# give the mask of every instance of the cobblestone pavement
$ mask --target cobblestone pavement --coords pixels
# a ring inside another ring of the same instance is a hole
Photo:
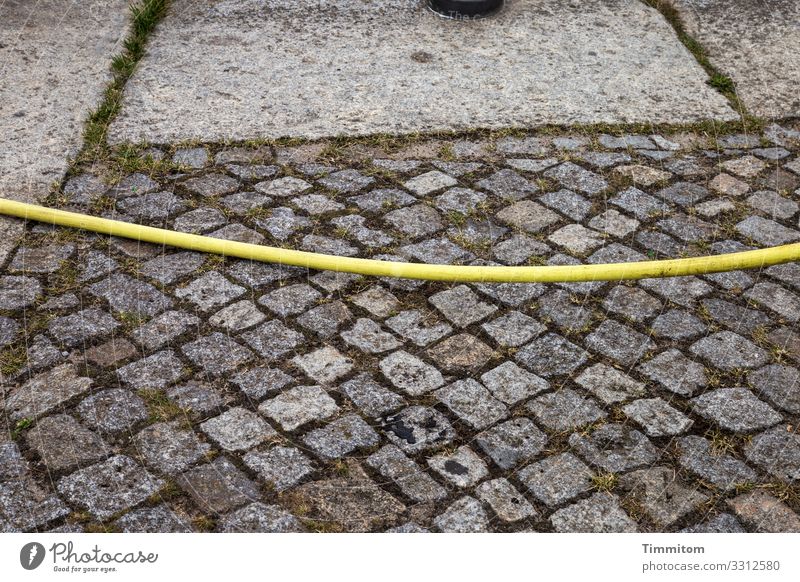
[[[232,260],[29,223],[24,239],[0,272],[0,332],[3,410],[0,434],[0,529],[32,531],[800,531],[800,266],[796,263],[755,271],[623,283],[541,284],[450,284],[355,277]],[[800,125],[770,126],[762,135],[726,135],[715,140],[689,133],[657,135],[539,135],[420,141],[398,144],[320,142],[292,147],[207,147],[128,150],[124,160],[75,169],[49,203],[117,218],[225,238],[344,255],[436,263],[579,264],[723,253],[800,241]]]

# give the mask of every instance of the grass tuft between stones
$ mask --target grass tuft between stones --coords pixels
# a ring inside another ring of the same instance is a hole
[[[131,77],[143,55],[148,37],[166,13],[172,0],[142,0],[131,5],[131,28],[129,36],[124,40],[124,52],[112,59],[112,80],[106,89],[101,104],[89,115],[84,132],[84,147],[78,157],[78,161],[86,161],[105,156],[108,148],[106,138],[109,125],[120,110],[123,91],[127,80]]]

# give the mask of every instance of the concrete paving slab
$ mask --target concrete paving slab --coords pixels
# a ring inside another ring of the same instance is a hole
[[[38,199],[47,194],[50,184],[64,175],[70,157],[80,149],[84,121],[91,108],[98,104],[110,76],[109,70],[112,57],[120,51],[121,40],[127,32],[128,0],[5,0],[0,3],[0,129],[0,196],[28,200]]]
[[[736,116],[722,96],[706,85],[707,76],[659,13],[636,0],[511,0],[498,16],[478,21],[452,21],[432,14],[424,0],[333,0],[323,3],[313,0],[177,0],[151,40],[144,61],[127,86],[123,111],[111,127],[110,142],[145,141],[160,143],[191,139],[218,140],[290,136],[313,138],[332,135],[422,131],[603,122],[688,122],[709,118],[732,120]]]
[[[705,47],[713,64],[734,79],[739,96],[751,113],[767,118],[800,117],[800,93],[797,89],[800,84],[800,3],[794,0],[671,0],[681,14],[689,33]]]

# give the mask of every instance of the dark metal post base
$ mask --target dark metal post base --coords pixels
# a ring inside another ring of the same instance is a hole
[[[444,16],[452,18],[475,18],[492,14],[501,8],[504,0],[429,0],[430,7],[436,12]]]

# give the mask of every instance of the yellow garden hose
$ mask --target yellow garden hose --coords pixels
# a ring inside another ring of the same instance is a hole
[[[759,268],[800,260],[800,243],[790,244],[764,249],[711,256],[652,261],[604,264],[554,266],[467,266],[394,262],[336,256],[264,246],[178,232],[49,208],[0,198],[0,214],[61,226],[76,228],[155,244],[264,262],[365,275],[431,280],[475,282],[562,282],[607,281],[706,274],[740,269]]]

